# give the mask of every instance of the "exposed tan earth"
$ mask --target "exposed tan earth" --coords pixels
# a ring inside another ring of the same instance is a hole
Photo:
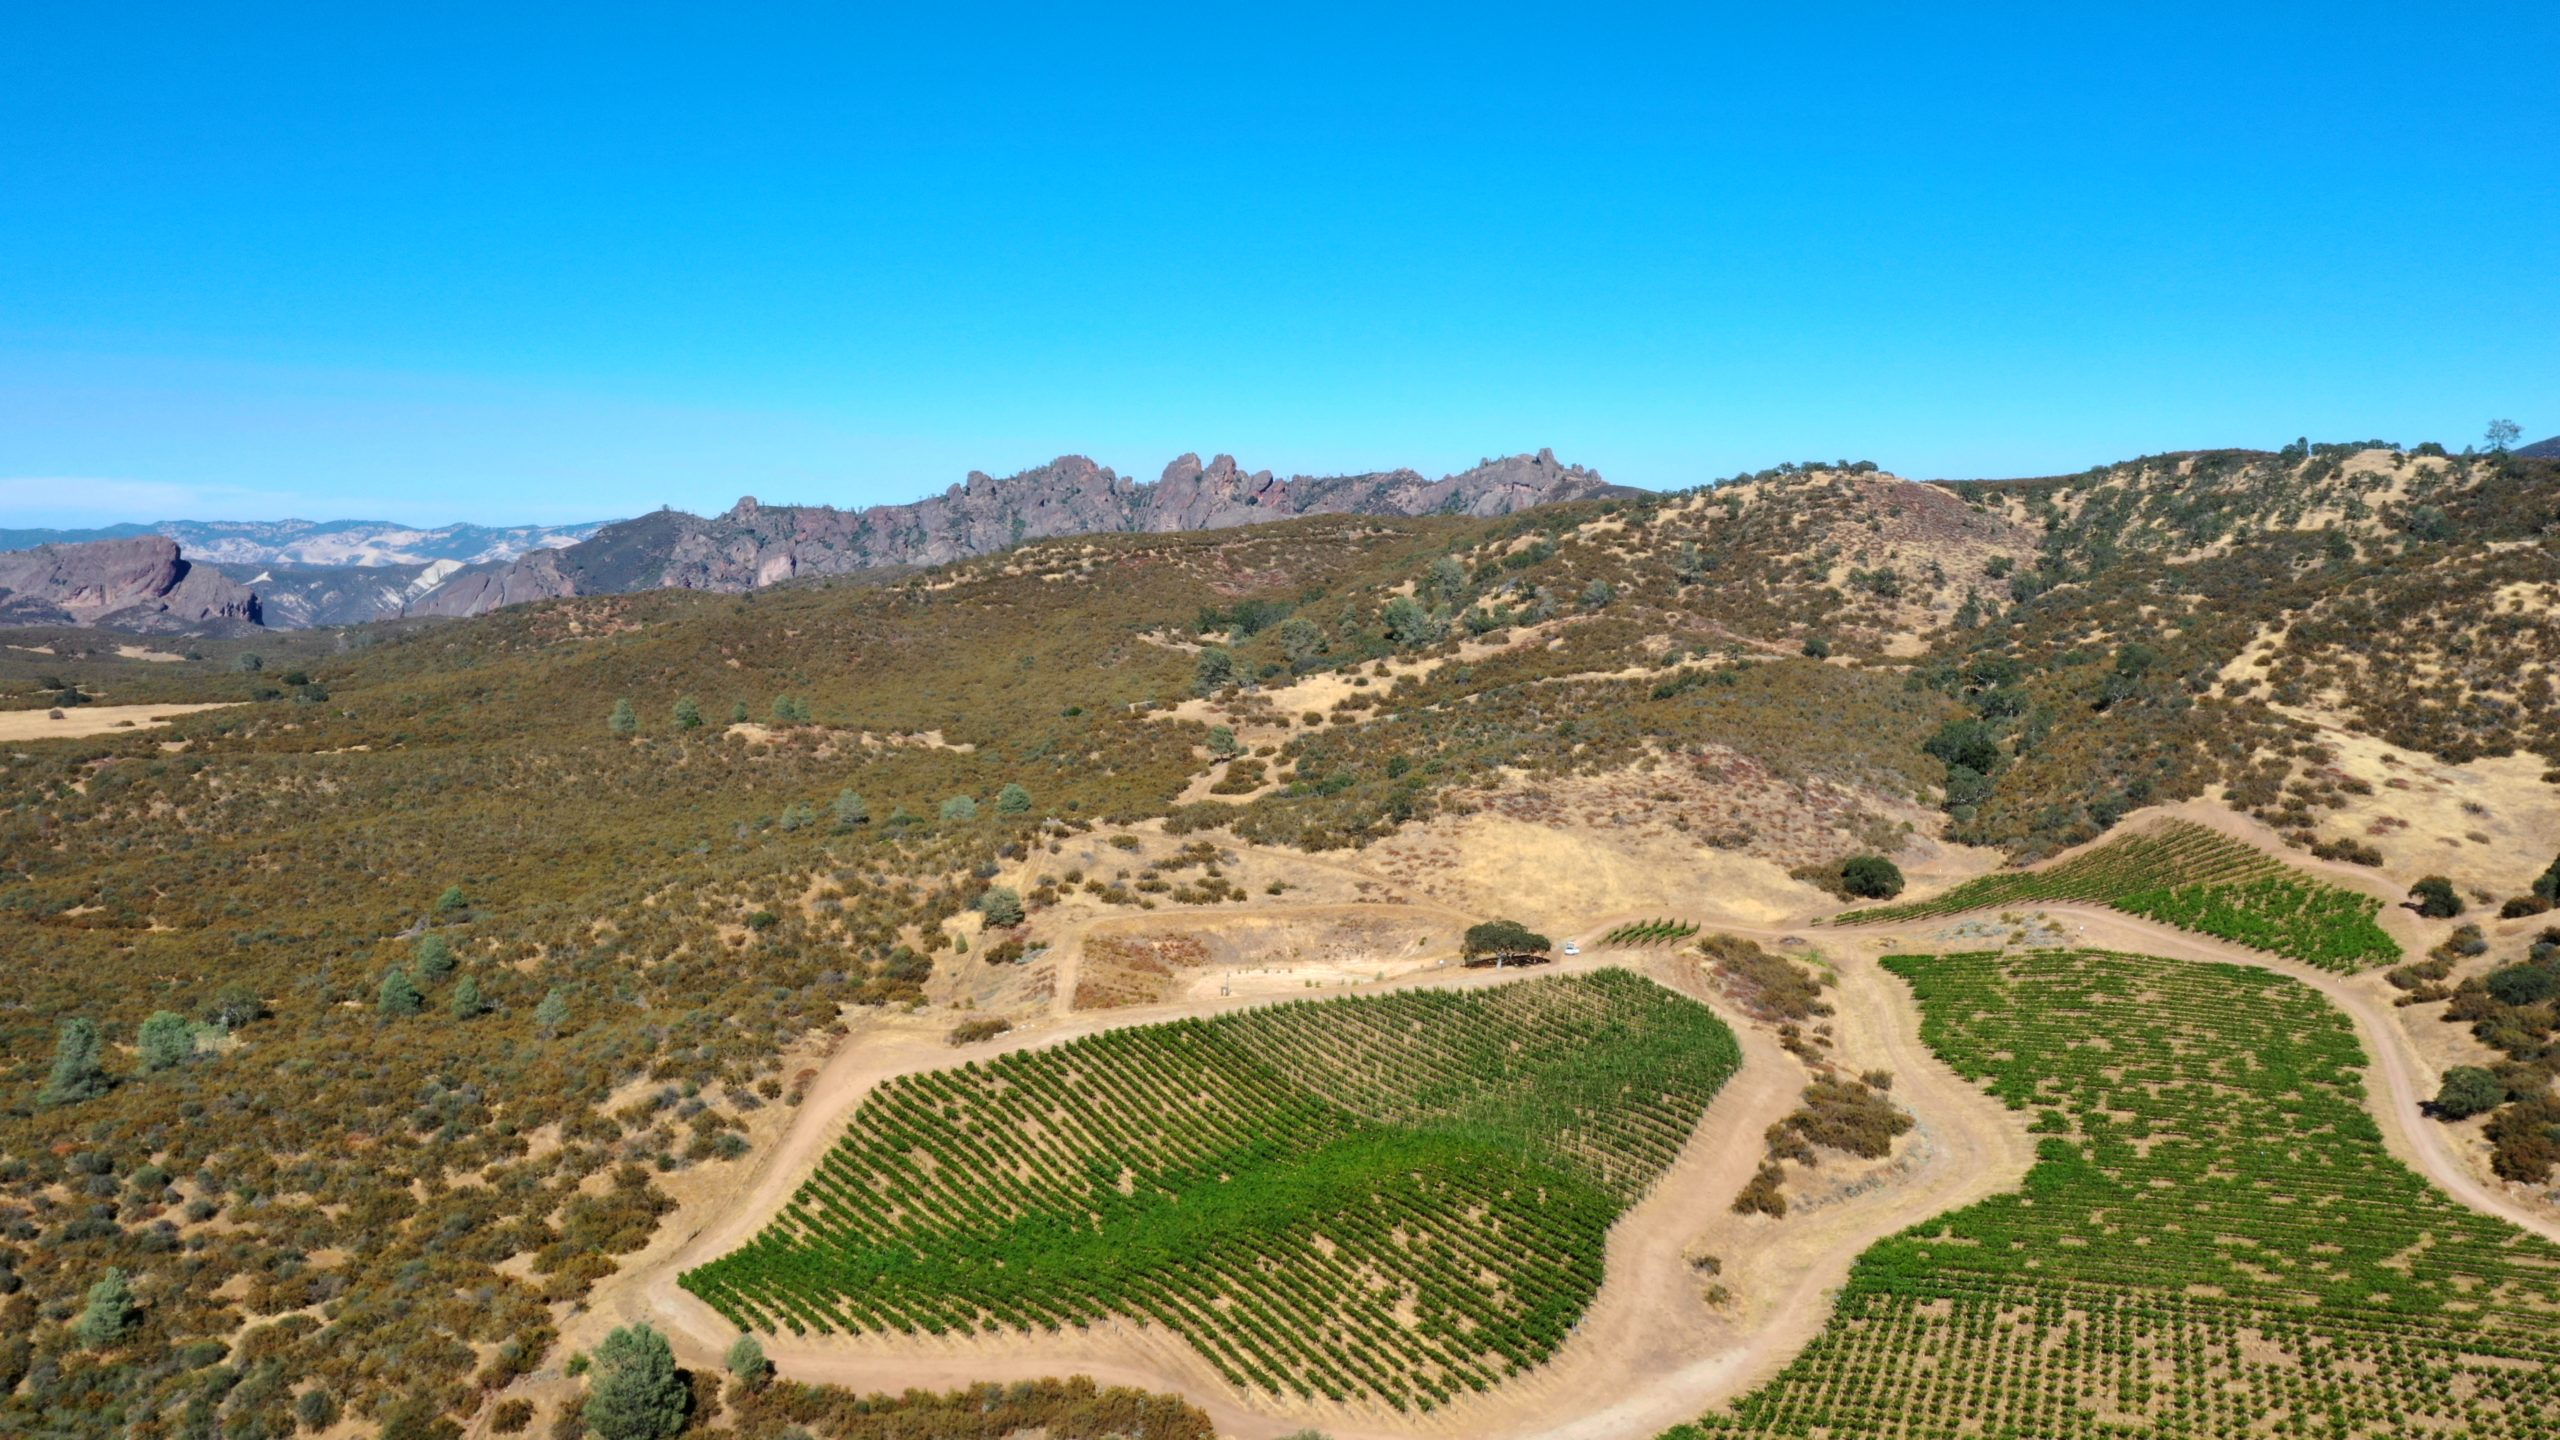
[[[1071,1373],[1178,1394],[1209,1412],[1222,1434],[1260,1440],[1314,1424],[1340,1440],[1425,1436],[1646,1438],[1762,1384],[1818,1333],[1856,1256],[1881,1236],[2016,1185],[2034,1158],[2024,1119],[1949,1071],[1919,1041],[1917,1007],[1880,955],[2001,945],[2013,927],[1988,912],[1878,927],[1819,927],[1840,905],[1764,860],[1701,849],[1694,838],[1633,827],[1545,826],[1488,811],[1415,827],[1352,857],[1314,856],[1223,842],[1219,867],[1252,895],[1243,903],[1133,909],[1072,899],[1038,913],[1027,930],[1050,948],[1027,965],[967,967],[942,1000],[1008,1016],[1018,1029],[960,1050],[945,1041],[951,1014],[864,1014],[814,1070],[803,1105],[757,1116],[755,1157],[741,1175],[675,1178],[680,1210],[563,1328],[564,1354],[590,1348],[611,1326],[645,1318],[668,1332],[685,1364],[716,1367],[736,1331],[677,1284],[679,1274],[749,1239],[784,1203],[870,1091],[887,1077],[1142,1024],[1305,996],[1504,984],[1517,974],[1454,965],[1459,929],[1488,913],[1512,914],[1584,949],[1552,969],[1626,965],[1713,1006],[1741,1039],[1745,1059],[1657,1187],[1610,1231],[1604,1286],[1576,1332],[1540,1370],[1427,1417],[1245,1394],[1229,1386],[1177,1336],[1150,1326],[1107,1323],[1079,1332],[937,1340],[898,1336],[769,1338],[766,1351],[785,1375],[865,1390],[952,1386]],[[1597,939],[1618,924],[1661,916],[1755,939],[1831,972],[1833,1055],[1845,1069],[1890,1071],[1892,1100],[1918,1122],[1885,1159],[1790,1173],[1786,1217],[1736,1216],[1729,1203],[1764,1157],[1764,1130],[1793,1107],[1807,1068],[1719,995],[1697,956],[1675,948],[1608,950]],[[2268,968],[2315,987],[2349,1016],[2367,1053],[2373,1112],[2390,1152],[2472,1207],[2560,1241],[2560,1216],[2481,1170],[2476,1136],[2421,1116],[2445,1061],[2417,1040],[2433,1022],[2398,1009],[2380,971],[2344,978],[2093,906],[2047,905],[2019,914],[2025,939]],[[1006,884],[1069,868],[1138,871],[1201,837],[1167,837],[1152,825],[1073,836],[1020,862]],[[2201,802],[2152,810],[2214,825],[2339,882],[2384,895],[2398,878],[2284,851],[2265,827]],[[1098,952],[1124,971],[1146,956],[1155,990],[1080,1010],[1074,999]],[[1914,897],[1990,868],[1982,854],[1914,844]],[[2447,929],[2387,907],[2382,921],[2415,956]],[[526,1382],[522,1394],[567,1393],[557,1375]]]
[[[46,710],[0,710],[0,742],[85,736],[122,728],[147,728],[160,725],[177,716],[222,707],[228,702],[124,705],[85,705],[63,708],[57,720]]]

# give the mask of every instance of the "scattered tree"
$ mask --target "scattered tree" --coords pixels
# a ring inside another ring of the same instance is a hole
[[[1551,948],[1551,939],[1509,919],[1495,919],[1472,926],[1464,933],[1462,953],[1465,959],[1474,959],[1489,956],[1505,957],[1544,954]]]
[[[448,916],[465,908],[469,902],[463,889],[459,884],[449,885],[445,891],[441,893],[434,905],[434,912],[439,917]]]
[[[629,699],[617,699],[609,715],[609,730],[614,736],[628,737],[636,732],[638,724],[636,712]]]
[[[726,1353],[726,1367],[739,1382],[750,1390],[761,1389],[771,1377],[772,1367],[757,1339],[751,1334],[741,1334]]]
[[[554,987],[536,1007],[535,1018],[538,1030],[545,1040],[556,1038],[569,1020],[569,1009],[563,992]]]
[[[2492,454],[2505,455],[2521,437],[2521,426],[2509,419],[2493,419],[2486,427],[2487,448]]]
[[[2409,890],[2409,897],[2422,918],[2445,919],[2459,916],[2464,910],[2464,902],[2448,878],[2440,875],[2431,875],[2421,879]]]
[[[222,986],[207,1011],[208,1021],[228,1033],[236,1030],[264,1016],[267,1012],[262,999],[256,992],[241,984],[234,982]]]
[[[1840,874],[1842,887],[1853,897],[1868,899],[1891,899],[1904,889],[1904,876],[1890,859],[1880,855],[1863,854],[1850,857],[1842,863]]]
[[[1389,637],[1400,645],[1411,648],[1431,644],[1440,638],[1441,628],[1424,607],[1411,597],[1400,595],[1388,601],[1383,612],[1383,618]]]
[[[1615,589],[1605,579],[1594,579],[1582,594],[1580,602],[1584,609],[1596,610],[1605,608],[1612,603],[1616,597]]]
[[[1218,725],[1210,728],[1207,739],[1207,746],[1213,758],[1222,760],[1229,759],[1243,753],[1243,747],[1230,726]]]
[[[869,822],[870,814],[866,802],[849,787],[839,791],[833,802],[834,828],[840,833]]]
[[[673,707],[673,719],[678,729],[687,731],[702,727],[704,720],[698,703],[692,696],[678,698]]]
[[[43,1105],[65,1105],[104,1095],[110,1086],[100,1061],[102,1041],[96,1024],[85,1017],[65,1018],[58,1030],[56,1054],[46,1084],[38,1098]]]
[[[421,979],[430,984],[438,983],[456,968],[456,959],[448,943],[442,935],[431,932],[420,937],[413,946],[413,962]]]
[[[148,1073],[175,1067],[190,1058],[195,1048],[194,1025],[186,1016],[164,1010],[153,1012],[141,1025],[137,1039],[137,1049],[141,1068]]]
[[[74,1326],[75,1333],[82,1343],[92,1349],[108,1348],[131,1331],[138,1317],[138,1309],[132,1297],[124,1271],[110,1266],[101,1279],[91,1286],[87,1293],[85,1306]]]
[[[1009,782],[1000,789],[996,805],[999,814],[1018,815],[1026,813],[1032,808],[1033,800],[1027,789],[1018,783]]]
[[[450,1000],[450,1013],[456,1020],[469,1020],[485,1012],[487,1008],[475,979],[466,974],[455,987]]]
[[[1195,663],[1194,690],[1201,695],[1210,695],[1235,683],[1235,665],[1231,652],[1220,646],[1206,646],[1200,652]]]
[[[730,723],[734,725],[747,723],[749,719],[749,708],[744,700],[738,700],[733,702],[730,714]]]
[[[382,1015],[394,1017],[418,1014],[423,1007],[423,998],[404,968],[392,967],[383,977],[377,994],[377,1009]]]
[[[978,807],[974,798],[964,795],[957,795],[945,800],[940,807],[940,818],[947,822],[959,822],[974,821],[978,816]]]
[[[1323,630],[1313,622],[1302,617],[1293,617],[1280,623],[1275,633],[1282,654],[1293,670],[1303,670],[1325,651],[1327,642]]]
[[[1018,893],[1010,887],[998,885],[989,887],[979,898],[978,907],[990,927],[1009,928],[1022,924],[1026,918],[1023,903]]]
[[[592,1357],[590,1391],[581,1413],[588,1429],[601,1440],[669,1440],[683,1425],[691,1396],[665,1338],[646,1323],[615,1329],[596,1348]]]
[[[237,659],[236,666],[241,673],[248,674],[259,673],[263,668],[262,657],[254,652],[245,652]]]

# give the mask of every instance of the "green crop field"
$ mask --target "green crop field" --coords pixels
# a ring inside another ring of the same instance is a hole
[[[1925,1040],[1953,1066],[2035,1120],[2040,1156],[2019,1190],[1919,1224],[1862,1255],[1827,1330],[1771,1384],[1675,1436],[2248,1436],[2555,1436],[2560,1423],[2560,1249],[2458,1205],[2386,1154],[2357,1077],[2364,1059],[2347,1021],[2305,985],[2257,969],[2112,954],[1900,956],[1886,962],[1919,996]]]
[[[848,1133],[776,1221],[747,1246],[685,1275],[684,1284],[744,1328],[945,1333],[1084,1325],[1115,1315],[1156,1322],[1184,1336],[1240,1388],[1425,1408],[1538,1363],[1562,1341],[1599,1286],[1606,1229],[1669,1165],[1740,1058],[1734,1037],[1706,1008],[1622,970],[1458,992],[1431,991],[1291,1004],[1119,1031],[886,1082],[855,1111]]]
[[[1602,936],[1602,945],[1647,946],[1673,943],[1696,934],[1699,928],[1693,921],[1654,920],[1618,926]]]
[[[1845,912],[1835,923],[1858,924],[1925,918],[1993,907],[2061,902],[2094,903],[2328,969],[2347,973],[2400,958],[2400,948],[2374,921],[2382,903],[2374,897],[2318,881],[2246,844],[2198,824],[2173,819],[2140,834],[2124,836],[2051,868],[1985,875],[1928,900]]]

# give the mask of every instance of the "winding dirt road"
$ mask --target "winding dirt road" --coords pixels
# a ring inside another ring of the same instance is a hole
[[[1893,1071],[1895,1099],[1920,1121],[1895,1182],[1777,1222],[1731,1217],[1726,1205],[1760,1162],[1763,1129],[1790,1109],[1807,1073],[1797,1060],[1707,992],[1695,963],[1649,952],[1595,953],[1547,967],[1544,974],[1627,965],[1716,1007],[1743,1043],[1744,1061],[1660,1184],[1610,1231],[1604,1286],[1577,1332],[1539,1371],[1426,1418],[1400,1416],[1379,1407],[1283,1404],[1237,1392],[1175,1334],[1125,1323],[1051,1335],[938,1340],[891,1336],[773,1339],[766,1351],[785,1375],[868,1390],[950,1386],[1070,1373],[1182,1395],[1209,1413],[1222,1434],[1255,1440],[1318,1424],[1341,1440],[1406,1440],[1419,1436],[1641,1440],[1766,1381],[1820,1331],[1854,1258],[1877,1238],[2016,1185],[2033,1159],[2023,1120],[1947,1069],[1919,1040],[1917,1008],[1905,986],[1874,962],[1881,953],[1956,948],[1937,937],[1949,918],[1812,933],[1838,972],[1833,1024],[1845,1063]],[[938,1028],[888,1020],[857,1031],[823,1067],[791,1124],[716,1214],[685,1217],[605,1284],[563,1337],[572,1349],[589,1347],[611,1326],[645,1318],[667,1332],[688,1365],[717,1365],[736,1330],[676,1283],[679,1274],[742,1243],[779,1209],[872,1088],[891,1076],[956,1063]],[[2374,986],[2096,907],[2046,905],[2074,945],[2265,968],[2313,986],[2350,1017],[2368,1055],[2367,1097],[2389,1151],[2463,1203],[2560,1242],[2560,1226],[2483,1185],[2418,1107],[2436,1081]],[[1269,1003],[1270,997],[1238,996],[1066,1016],[968,1052],[970,1058],[1058,1044],[1100,1031]],[[1449,967],[1326,993],[1478,988],[1522,977]],[[1705,1238],[1725,1257],[1733,1301],[1710,1307],[1687,1257]],[[1806,931],[1756,926],[1716,926],[1765,943]]]

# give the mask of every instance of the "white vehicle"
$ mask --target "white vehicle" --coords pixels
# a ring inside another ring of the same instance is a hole
[[[1563,945],[1562,953],[1567,957],[1577,956],[1582,952],[1578,943],[1568,942]]]

